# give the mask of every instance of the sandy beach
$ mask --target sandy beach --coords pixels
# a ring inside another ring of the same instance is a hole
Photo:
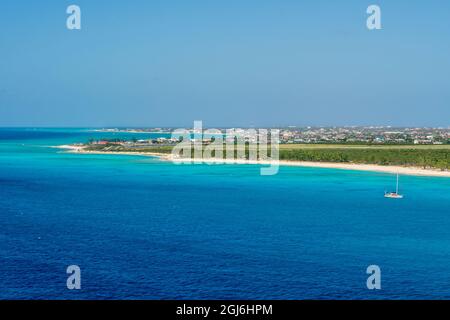
[[[124,152],[102,151],[95,151],[85,150],[84,146],[72,145],[59,145],[61,146],[56,146],[53,148],[63,149],[67,151],[64,151],[70,153],[93,154],[101,154],[122,155],[145,156],[157,157],[162,160],[170,161],[173,159],[172,158],[171,154],[158,153],[148,152]]]
[[[132,155],[157,157],[162,160],[167,161],[171,161],[175,163],[196,163],[219,164],[242,164],[265,165],[295,166],[302,167],[327,168],[347,170],[368,171],[406,175],[419,176],[442,177],[450,177],[450,171],[443,171],[435,169],[426,169],[415,167],[391,166],[386,166],[371,164],[339,163],[321,162],[295,161],[290,161],[282,160],[278,161],[264,160],[253,161],[249,160],[238,160],[222,159],[219,161],[213,158],[206,158],[194,161],[188,161],[182,158],[175,158],[172,154],[145,152],[119,152],[97,151],[87,151],[83,146],[73,145],[63,145],[55,147],[57,148],[67,150],[64,152],[90,154],[107,154],[128,155]]]

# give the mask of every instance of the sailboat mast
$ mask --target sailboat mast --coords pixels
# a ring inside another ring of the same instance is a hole
[[[396,188],[396,192],[398,195],[399,187],[399,175],[397,172],[397,179]]]

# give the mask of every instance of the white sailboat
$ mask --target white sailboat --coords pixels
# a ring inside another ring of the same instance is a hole
[[[397,173],[396,191],[394,192],[385,192],[385,195],[383,195],[387,198],[402,199],[403,197],[403,195],[400,195],[399,192],[399,174]]]

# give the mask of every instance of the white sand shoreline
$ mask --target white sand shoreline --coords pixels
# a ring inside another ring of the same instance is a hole
[[[435,169],[426,169],[415,167],[391,166],[386,166],[371,164],[339,163],[323,162],[295,161],[279,160],[281,161],[260,160],[256,161],[244,160],[236,160],[222,159],[218,161],[212,158],[207,158],[195,161],[186,161],[186,159],[179,158],[175,158],[170,154],[146,152],[136,152],[92,151],[84,150],[84,146],[70,145],[55,146],[55,148],[64,149],[71,153],[94,154],[108,154],[123,155],[146,156],[157,157],[164,161],[171,161],[177,163],[194,163],[217,164],[242,164],[265,165],[272,165],[305,167],[337,169],[346,170],[367,171],[407,175],[418,176],[441,177],[450,177],[450,171],[443,171]]]
[[[167,161],[171,160],[171,154],[158,153],[148,152],[127,152],[105,151],[92,151],[84,150],[84,146],[70,145],[61,145],[59,146],[54,146],[53,148],[63,149],[67,150],[64,152],[70,153],[93,154],[100,154],[121,155],[144,156],[158,157],[162,160],[166,160]]]

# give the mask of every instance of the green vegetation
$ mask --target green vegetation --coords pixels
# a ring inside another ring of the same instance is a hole
[[[88,151],[111,152],[124,152],[147,153],[171,153],[173,146],[156,146],[134,147],[127,147],[120,145],[111,144],[101,145],[90,144],[85,146],[85,150]]]
[[[342,149],[403,149],[442,149],[450,151],[450,144],[432,145],[425,145],[403,144],[348,144],[280,144],[280,150],[287,149]]]
[[[450,169],[450,149],[400,148],[393,147],[389,148],[341,148],[311,148],[299,149],[301,148],[290,149],[284,148],[280,150],[280,160],[305,161],[328,162],[353,163],[366,164],[412,166],[427,168]]]
[[[327,162],[369,164],[386,165],[412,166],[426,168],[435,168],[445,170],[450,170],[450,145],[420,145],[416,146],[408,145],[382,145],[378,146],[368,145],[345,145],[301,144],[290,144],[288,145],[280,145],[280,160],[301,161]],[[110,144],[104,145],[86,145],[86,151],[128,152],[171,153],[173,146],[154,146],[136,147],[132,146],[126,147],[122,145]],[[245,152],[248,157],[249,151],[247,145]]]

